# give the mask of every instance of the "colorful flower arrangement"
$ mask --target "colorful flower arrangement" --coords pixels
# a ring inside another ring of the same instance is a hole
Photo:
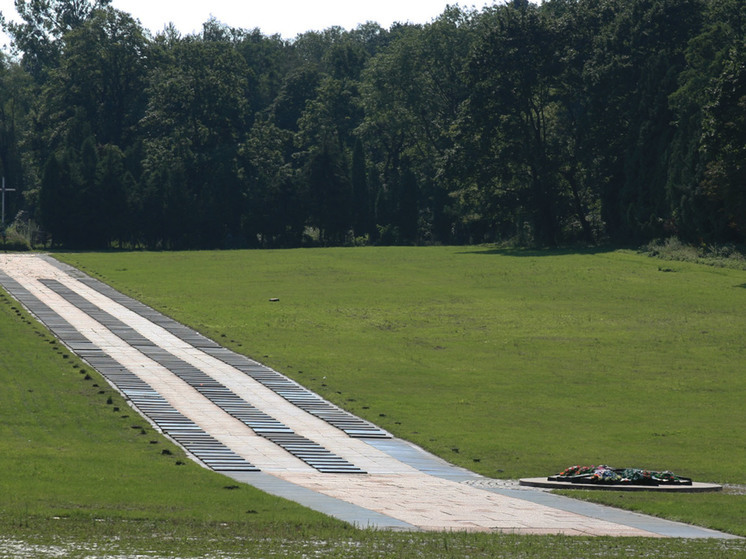
[[[611,485],[619,484],[624,485],[647,485],[651,486],[664,485],[692,485],[692,479],[679,476],[669,471],[662,472],[633,468],[612,468],[606,465],[594,466],[584,466],[576,465],[568,468],[556,475],[548,477],[548,481],[562,481],[574,483]]]

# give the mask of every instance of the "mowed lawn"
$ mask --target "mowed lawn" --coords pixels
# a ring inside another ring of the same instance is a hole
[[[746,485],[746,342],[746,272],[658,260],[629,251],[545,252],[495,250],[484,247],[390,247],[259,251],[151,253],[77,253],[58,256],[223,343],[285,373],[338,404],[455,463],[494,478],[514,478],[549,475],[577,463],[667,469],[699,481]],[[593,497],[746,535],[746,498],[732,494],[652,497],[611,494]]]

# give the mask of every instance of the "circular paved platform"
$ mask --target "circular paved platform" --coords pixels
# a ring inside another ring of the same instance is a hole
[[[653,492],[693,493],[712,492],[722,491],[722,485],[706,483],[694,482],[690,485],[663,485],[655,486],[633,485],[618,485],[587,484],[556,481],[551,481],[544,477],[539,478],[526,478],[519,480],[520,486],[550,489],[605,490],[632,492],[646,491]]]

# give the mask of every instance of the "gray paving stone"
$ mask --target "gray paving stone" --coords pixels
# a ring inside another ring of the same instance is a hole
[[[358,527],[365,528],[416,531],[417,527],[407,523],[353,504],[321,494],[301,486],[262,472],[250,473],[226,473],[226,475],[237,481],[251,485],[270,494],[294,501],[314,510],[350,523]]]
[[[706,538],[729,539],[742,539],[738,537],[713,530],[645,515],[570,498],[541,491],[505,489],[492,488],[487,490],[503,495],[521,499],[557,509],[645,530],[666,537],[695,539]]]

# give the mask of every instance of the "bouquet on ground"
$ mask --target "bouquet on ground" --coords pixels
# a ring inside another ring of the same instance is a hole
[[[556,475],[548,477],[548,481],[561,481],[575,483],[609,485],[645,485],[649,486],[668,485],[692,485],[692,479],[679,476],[669,471],[660,472],[635,468],[613,468],[605,465],[595,466],[583,466],[577,465],[568,468]]]

